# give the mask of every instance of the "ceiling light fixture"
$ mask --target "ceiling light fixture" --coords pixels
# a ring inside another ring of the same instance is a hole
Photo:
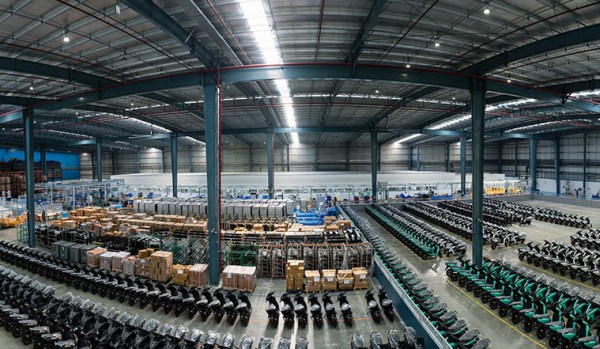
[[[434,45],[436,47],[440,47],[440,42],[438,41],[436,41]]]
[[[30,85],[29,90],[33,90],[34,89],[33,85]]]
[[[280,51],[277,47],[277,37],[276,32],[269,23],[267,12],[264,7],[262,0],[253,0],[249,1],[240,2],[239,5],[253,35],[263,57],[264,63],[269,64],[284,64],[283,57]],[[293,105],[293,101],[290,86],[288,81],[283,79],[279,79],[274,81],[280,96],[280,104],[283,105],[283,113],[288,127],[296,128],[296,120]],[[296,131],[290,134],[293,143],[298,143],[298,135]]]
[[[63,42],[66,43],[70,42],[70,39],[68,30],[65,29],[63,32]]]
[[[421,134],[414,134],[412,135],[411,135],[404,137],[400,139],[395,142],[397,144],[405,143],[409,141],[419,137],[423,135]]]
[[[376,94],[379,94],[379,90],[377,88],[375,91]]]
[[[483,12],[485,15],[489,15],[491,12],[490,8],[489,7],[485,7],[487,8],[484,8]]]
[[[410,64],[406,64],[405,68],[406,67],[407,68],[411,68],[411,65]]]
[[[507,83],[511,83],[512,81],[509,77],[507,80]]]

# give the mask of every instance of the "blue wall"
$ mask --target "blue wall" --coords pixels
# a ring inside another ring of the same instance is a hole
[[[80,159],[79,154],[46,151],[46,160],[49,161],[53,160],[61,163],[62,171],[62,180],[78,180],[81,178],[80,173]],[[8,161],[11,159],[24,160],[24,152],[22,149],[8,148],[0,148],[0,161]],[[40,161],[40,151],[34,151],[34,162]]]

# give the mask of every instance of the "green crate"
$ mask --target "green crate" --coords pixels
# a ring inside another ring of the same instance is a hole
[[[20,243],[27,244],[28,242],[28,230],[27,223],[22,223],[24,224],[17,225],[17,241]]]

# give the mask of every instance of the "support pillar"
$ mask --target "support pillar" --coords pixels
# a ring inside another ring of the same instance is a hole
[[[446,149],[445,147],[446,154],[445,152],[446,168],[446,172],[450,172],[451,171],[451,167],[450,150],[450,143],[446,143]]]
[[[136,154],[136,173],[141,173],[141,152],[139,149]]]
[[[515,164],[514,166],[515,176],[516,177],[518,178],[518,151],[519,141],[517,140],[515,140],[515,152],[514,156]]]
[[[465,197],[466,193],[466,152],[467,154],[466,147],[466,136],[461,136],[460,139],[460,164],[461,192],[461,196]]]
[[[582,198],[586,200],[587,192],[587,141],[587,133],[586,131],[583,135],[583,183],[582,187],[583,191]]]
[[[473,213],[472,217],[473,223],[472,256],[472,260],[476,265],[481,266],[483,259],[483,195],[484,191],[483,184],[484,162],[484,128],[485,106],[485,97],[486,91],[485,80],[473,79],[471,91],[472,113],[472,171]]]
[[[421,171],[420,154],[420,147],[418,144],[416,147],[416,163],[417,171]]]
[[[531,188],[531,192],[533,193],[537,191],[537,141],[534,137],[530,141],[530,170]]]
[[[35,220],[34,185],[35,181],[34,166],[33,135],[34,120],[33,109],[26,109],[22,112],[24,128],[24,148],[25,170],[26,192],[27,223],[28,233],[28,237],[27,239],[29,247],[35,247]]]
[[[503,145],[502,141],[499,141],[498,144],[498,173],[502,173],[502,169],[503,163],[502,164],[503,150]]]
[[[97,167],[96,169],[97,171],[97,178],[98,182],[102,182],[102,154],[101,143],[101,139],[97,138],[96,141],[96,153],[97,159],[96,163]]]
[[[117,174],[117,164],[116,159],[117,153],[118,152],[114,151],[112,152],[111,152],[112,174],[115,175]]]
[[[371,170],[372,192],[372,201],[374,204],[377,200],[377,168],[378,152],[377,131],[371,131]]]
[[[178,134],[171,134],[171,156],[172,178],[172,183],[173,197],[178,197],[178,150],[177,152]]]
[[[220,230],[221,226],[220,221],[221,199],[221,154],[220,131],[221,126],[220,113],[220,87],[216,83],[203,86],[204,100],[205,128],[206,146],[207,180],[208,228],[209,252],[209,279],[211,285],[218,285],[220,277]]]
[[[41,171],[45,174],[47,174],[47,170],[46,151],[46,147],[44,146],[43,145],[40,149],[40,157]]]
[[[556,194],[560,196],[561,194],[560,173],[560,138],[561,137],[557,136],[554,142],[554,160],[555,160],[554,164],[555,170],[556,190]]]
[[[350,143],[347,143],[346,146],[346,171],[350,171],[351,167],[350,166],[350,158],[351,154],[350,149]]]
[[[408,169],[409,171],[412,170],[413,151],[413,146],[409,147],[408,162]]]
[[[268,185],[268,191],[269,199],[275,199],[274,178],[274,133],[270,132],[267,135],[267,163]]]

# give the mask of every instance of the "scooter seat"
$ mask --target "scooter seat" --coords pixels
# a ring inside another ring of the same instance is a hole
[[[351,308],[351,306],[350,305],[346,303],[347,304],[343,304],[341,307],[342,312],[343,311],[350,310]]]
[[[562,326],[564,325],[563,321],[556,321],[552,322],[549,322],[547,325],[551,327],[556,326]]]
[[[512,306],[523,305],[523,302],[521,301],[517,301],[509,303],[509,306]]]
[[[332,304],[327,304],[325,307],[326,311],[329,312],[335,309],[335,306]]]
[[[313,305],[311,305],[310,310],[311,312],[315,312],[320,311],[321,307],[319,305],[315,304]]]
[[[301,312],[305,310],[305,309],[304,305],[300,304],[294,307],[294,311],[297,312]]]
[[[382,305],[383,307],[387,307],[391,305],[392,304],[394,303],[391,300],[387,299],[386,299],[382,301]]]
[[[212,301],[211,304],[210,302],[208,306],[211,307],[215,307],[220,306],[220,302],[218,300],[214,300],[216,301]]]
[[[559,329],[557,332],[561,334],[576,333],[576,329],[574,328],[565,328],[563,329]]]
[[[589,336],[583,337],[578,339],[578,342],[583,343],[585,342],[596,341],[598,340],[598,337],[594,335]]]
[[[535,310],[535,308],[529,308],[525,309],[521,309],[520,312],[521,313],[525,313],[534,312]]]
[[[536,314],[532,316],[534,317],[532,318],[536,319],[547,318],[551,316],[548,314]]]
[[[62,335],[59,333],[50,333],[41,335],[42,340],[51,340],[55,339],[58,340],[62,339]]]
[[[48,333],[49,331],[49,327],[47,326],[39,326],[31,328],[31,331],[38,334],[43,333]]]

